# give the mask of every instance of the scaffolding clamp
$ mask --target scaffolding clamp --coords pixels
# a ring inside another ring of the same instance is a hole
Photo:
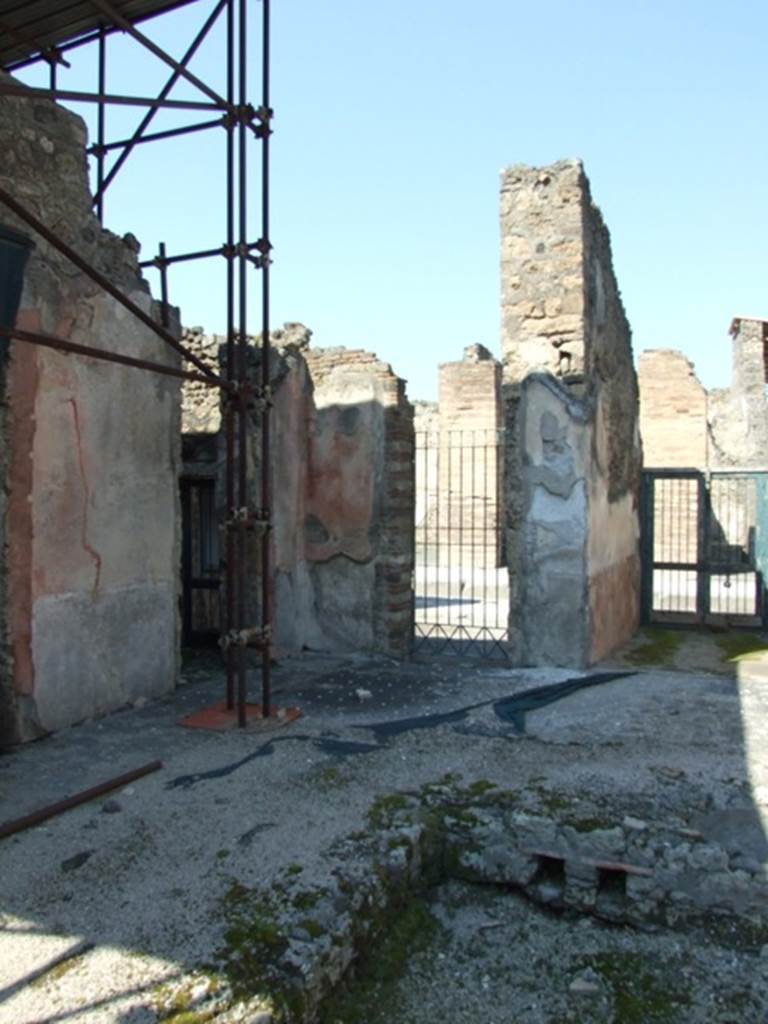
[[[264,385],[253,390],[253,397],[250,406],[253,410],[262,413],[269,409],[272,405],[272,398],[273,392],[270,385]]]
[[[273,392],[271,386],[254,386],[251,382],[247,381],[232,381],[223,399],[224,404],[231,404],[238,406],[244,401],[246,408],[254,412],[264,412],[271,407]]]
[[[264,139],[273,133],[270,125],[275,112],[271,107],[261,106],[252,110],[253,115],[250,121],[251,125],[253,120],[257,120],[259,124],[251,127],[257,139]]]
[[[234,629],[222,635],[219,641],[219,645],[224,652],[233,647],[245,648],[249,647],[264,648],[268,647],[272,634],[271,625],[267,624],[261,627],[250,627],[239,630]]]
[[[245,506],[231,510],[231,514],[223,525],[226,530],[237,529],[243,526],[247,529],[255,532],[260,535],[267,533],[271,528],[271,518],[268,509],[260,509]]]

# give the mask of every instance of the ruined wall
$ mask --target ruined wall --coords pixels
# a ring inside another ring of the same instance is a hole
[[[210,387],[199,381],[184,380],[182,387],[182,431],[183,435],[206,434],[216,434],[221,426],[221,413],[220,392],[218,388]],[[220,365],[219,348],[226,343],[226,337],[217,334],[207,335],[202,327],[197,326],[183,329],[181,340],[186,349],[196,356],[213,371],[218,373]]]
[[[506,431],[505,479],[507,555],[510,572],[510,650],[517,663],[581,665],[600,659],[631,636],[639,621],[638,491],[641,456],[637,416],[637,384],[632,361],[630,332],[612,269],[609,236],[599,211],[592,203],[588,182],[579,161],[563,161],[546,168],[513,167],[503,172],[501,189],[503,402]]]
[[[768,403],[766,399],[766,340],[768,336],[768,320],[738,317],[733,320],[730,331],[732,342],[732,371],[731,388],[710,391],[708,416],[711,466],[732,467],[765,467],[768,463]]]
[[[404,382],[371,353],[340,348],[311,350],[308,329],[293,323],[274,333],[269,375],[273,392],[271,418],[271,474],[273,499],[272,566],[275,601],[274,631],[277,650],[377,650],[399,657],[409,653],[413,627],[413,559],[414,447],[412,407],[405,397]],[[260,422],[253,415],[249,440],[249,475],[252,503],[260,504]],[[251,614],[258,616],[259,599],[257,580],[251,588]],[[260,375],[260,350],[251,351],[251,373]],[[251,555],[258,575],[260,560],[256,545]]]
[[[358,350],[328,349],[307,352],[306,357],[314,389],[315,420],[310,445],[310,471],[306,526],[306,549],[315,591],[319,622],[324,634],[337,645],[345,647],[368,647],[402,657],[409,653],[413,630],[414,503],[415,499],[413,410],[405,395],[405,382],[373,354]]]
[[[24,740],[173,687],[177,672],[179,389],[173,379],[14,342],[7,358],[4,400],[10,446],[6,478],[8,493],[4,557],[8,591],[7,639],[11,654],[0,683],[13,710],[2,741]],[[4,98],[0,118],[0,183],[148,312],[155,308],[137,267],[137,243],[102,231],[91,211],[86,169],[84,125],[79,118],[47,101]],[[157,338],[42,241],[38,238],[29,261],[18,318],[19,327],[50,332],[78,342],[171,363],[178,359]],[[25,231],[0,209],[1,221]]]
[[[760,319],[739,317],[733,320],[730,331],[732,342],[732,363],[731,386],[707,392],[697,379],[693,365],[680,351],[665,349],[644,351],[639,358],[641,427],[645,466],[705,469],[746,467],[759,468],[768,466],[768,402],[766,398],[766,338],[768,334],[768,322]]]
[[[708,463],[707,412],[707,393],[696,376],[693,364],[680,352],[668,349],[642,351],[638,360],[638,376],[640,396],[640,425],[645,466],[651,468],[677,467],[704,468]]]
[[[436,520],[438,505],[438,464],[439,442],[439,408],[437,402],[418,400],[414,402],[415,464],[415,523],[420,542],[424,539],[431,541],[435,536]],[[424,555],[418,555],[419,560],[423,560]]]
[[[500,472],[497,444],[501,420],[500,398],[501,368],[488,349],[480,345],[470,345],[465,349],[463,361],[441,364],[439,368],[439,449],[437,471],[437,503],[439,519],[435,524],[437,535],[435,539],[448,562],[457,565],[494,567],[499,564],[501,549],[498,525]]]

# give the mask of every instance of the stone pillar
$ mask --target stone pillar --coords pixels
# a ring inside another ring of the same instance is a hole
[[[499,524],[500,473],[498,442],[501,423],[500,406],[500,365],[483,345],[472,345],[465,348],[463,361],[441,364],[439,368],[439,440],[437,466],[439,550],[449,564],[489,568],[499,566],[501,551]]]
[[[586,665],[602,657],[629,638],[639,622],[638,488],[641,457],[638,423],[637,383],[632,361],[630,332],[611,266],[609,237],[579,161],[563,161],[545,168],[511,167],[501,175],[501,231],[503,402],[506,431],[505,480],[507,554],[510,573],[510,647],[513,660],[520,664]]]

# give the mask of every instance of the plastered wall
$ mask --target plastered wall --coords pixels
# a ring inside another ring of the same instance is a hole
[[[172,379],[14,341],[5,362],[4,412],[7,444],[4,574],[6,589],[6,652],[1,683],[7,710],[2,743],[25,740],[173,688],[178,668],[178,578],[179,532],[177,486],[180,426],[179,387]],[[157,312],[138,269],[136,242],[102,231],[90,209],[83,123],[78,117],[46,101],[5,98],[0,113],[0,183],[147,312]],[[27,264],[18,326],[171,364],[178,359],[159,339],[40,239]],[[0,208],[0,220],[24,230]]]

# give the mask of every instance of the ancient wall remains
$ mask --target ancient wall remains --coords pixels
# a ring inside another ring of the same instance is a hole
[[[9,448],[4,486],[8,491],[3,573],[7,581],[6,641],[10,652],[0,682],[7,704],[3,742],[27,739],[174,687],[177,671],[179,388],[173,379],[15,341],[5,356],[4,410]],[[0,117],[0,183],[147,312],[158,314],[137,266],[137,243],[103,232],[91,211],[85,155],[85,130],[81,119],[47,101],[5,98]],[[37,237],[26,271],[17,323],[20,327],[173,364],[178,356],[43,241]],[[0,208],[2,223],[26,231]]]
[[[406,397],[404,382],[370,352],[340,348],[309,349],[310,331],[294,323],[274,334],[269,373],[272,390],[271,471],[273,502],[272,567],[275,602],[274,637],[277,650],[369,650],[404,657],[410,650],[413,627],[413,537],[414,463],[413,410]],[[249,452],[251,501],[260,506],[260,421],[256,414],[250,418]],[[259,616],[258,580],[253,580],[250,614]],[[251,373],[260,375],[260,350],[251,351]],[[253,565],[259,567],[259,553],[254,545]]]
[[[498,443],[501,418],[500,399],[500,365],[483,345],[470,345],[465,349],[463,361],[441,364],[439,368],[439,432],[437,468],[437,542],[450,564],[493,568],[499,564],[501,548],[499,530],[500,473]]]
[[[768,321],[756,318],[735,317],[729,330],[732,340],[732,372],[730,389],[715,389],[709,393],[708,418],[710,441],[710,467],[746,467],[765,468],[768,464],[768,403],[766,399],[766,351],[768,339]]]
[[[692,363],[680,352],[668,349],[642,351],[638,360],[638,376],[640,396],[640,423],[645,466],[649,468],[681,467],[704,468],[708,463],[707,414],[707,392],[698,380]]]
[[[544,169],[515,166],[503,172],[501,189],[503,402],[506,433],[505,483],[507,556],[510,572],[510,652],[520,664],[584,665],[600,659],[631,636],[639,621],[638,489],[641,460],[636,377],[632,363],[631,336],[612,269],[609,236],[579,161],[562,161]]]
[[[641,421],[645,465],[649,468],[691,468],[695,469],[764,468],[768,463],[768,402],[766,398],[766,339],[768,335],[768,321],[756,318],[736,317],[731,324],[732,370],[730,387],[708,391],[698,382],[693,366],[681,352],[667,349],[649,350],[641,353],[638,363]]]

